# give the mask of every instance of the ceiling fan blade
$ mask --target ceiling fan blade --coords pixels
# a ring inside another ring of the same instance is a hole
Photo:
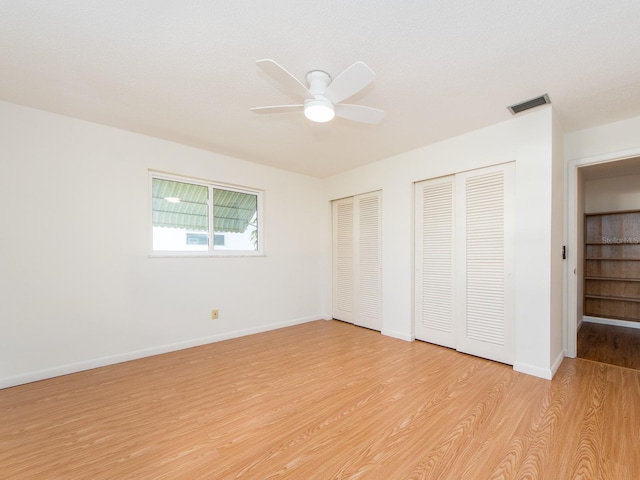
[[[281,85],[283,86],[286,93],[297,98],[309,99],[314,98],[313,94],[309,91],[307,87],[294,76],[276,62],[270,59],[257,60],[256,64],[267,74]]]
[[[366,87],[375,80],[375,72],[367,65],[363,62],[359,61],[349,67],[334,79],[327,88],[325,95],[328,99],[334,103],[338,103],[354,95]]]
[[[304,108],[304,105],[300,104],[298,105],[284,105],[272,106],[258,107],[249,109],[255,113],[261,114],[284,113],[289,112],[298,111]]]
[[[348,104],[339,104],[334,106],[335,115],[339,117],[354,121],[371,124],[377,124],[381,122],[385,115],[385,111],[367,106]]]

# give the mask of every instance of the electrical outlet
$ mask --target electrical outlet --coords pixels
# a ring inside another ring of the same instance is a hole
[[[219,317],[219,313],[218,309],[215,309],[211,310],[211,319],[214,320],[218,319]]]

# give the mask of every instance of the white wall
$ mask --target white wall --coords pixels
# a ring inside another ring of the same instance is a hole
[[[515,369],[547,378],[552,376],[552,361],[551,338],[561,337],[563,332],[552,332],[550,328],[558,328],[557,322],[551,323],[551,278],[558,273],[551,270],[551,244],[558,241],[557,220],[552,222],[552,139],[553,129],[551,107],[546,107],[499,124],[383,160],[331,178],[326,180],[326,200],[330,200],[379,189],[383,190],[382,232],[383,252],[383,334],[405,339],[413,339],[412,309],[413,303],[413,185],[417,181],[516,160],[516,356]],[[552,238],[552,223],[556,229]]]
[[[601,161],[608,157],[611,159],[629,156],[637,156],[637,152],[640,145],[640,116],[625,120],[587,129],[569,133],[565,135],[565,158],[568,162],[590,158],[596,161]],[[589,162],[582,162],[583,166]]]
[[[0,387],[17,384],[123,360],[325,317],[328,313],[327,269],[329,246],[325,233],[330,220],[324,201],[323,181],[140,135],[0,102],[0,348]],[[254,258],[149,258],[149,168],[265,190],[265,257]],[[220,320],[209,320],[210,309],[220,309]]]
[[[586,213],[593,213],[626,210],[636,210],[640,208],[640,175],[626,175],[628,176],[587,180],[585,183],[585,209]]]

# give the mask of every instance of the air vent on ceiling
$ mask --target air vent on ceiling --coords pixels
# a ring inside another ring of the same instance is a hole
[[[523,111],[543,105],[551,103],[549,98],[547,94],[528,100],[524,102],[507,107],[510,112],[514,115]]]

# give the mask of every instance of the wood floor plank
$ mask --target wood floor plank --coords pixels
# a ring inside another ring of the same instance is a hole
[[[566,358],[552,382],[514,372],[511,367],[421,342],[406,342],[337,321],[319,321],[24,385],[0,391],[0,478],[15,479],[384,479],[556,479],[591,478],[632,479],[640,469],[640,371]]]
[[[640,329],[587,322],[583,322],[578,334],[578,342],[577,357],[585,359],[640,370]]]

